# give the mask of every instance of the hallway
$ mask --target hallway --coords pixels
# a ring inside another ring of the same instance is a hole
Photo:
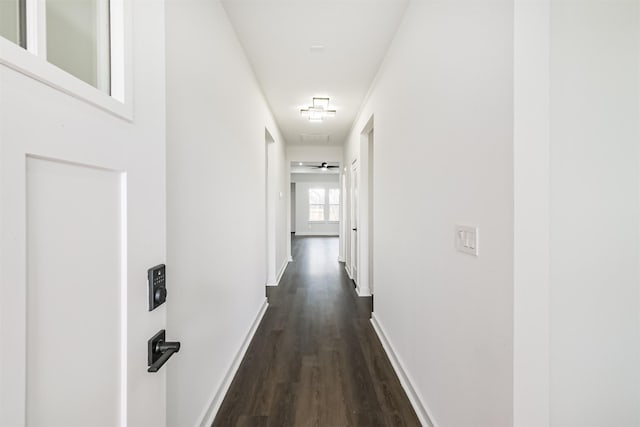
[[[357,298],[342,264],[338,263],[338,237],[294,237],[292,243],[294,262],[290,263],[278,287],[268,288],[269,308],[251,344],[213,424],[215,426],[332,426],[416,426],[420,424],[369,322],[371,298]]]

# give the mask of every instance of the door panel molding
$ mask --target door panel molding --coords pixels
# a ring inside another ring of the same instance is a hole
[[[126,261],[126,233],[126,184],[120,171],[27,155],[26,169],[27,267],[25,319],[26,323],[26,420],[28,425],[123,425],[126,412],[126,340],[127,284],[122,275]]]

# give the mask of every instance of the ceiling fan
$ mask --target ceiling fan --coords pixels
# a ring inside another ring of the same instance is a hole
[[[326,170],[335,168],[339,168],[339,166],[332,166],[327,164],[329,163],[325,162],[322,162],[320,166],[314,166],[313,168],[323,169]]]

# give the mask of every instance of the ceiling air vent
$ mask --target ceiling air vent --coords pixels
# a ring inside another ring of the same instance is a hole
[[[302,142],[328,142],[329,140],[329,135],[327,134],[300,134],[300,138]]]

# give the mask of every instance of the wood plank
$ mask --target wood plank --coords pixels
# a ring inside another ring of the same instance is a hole
[[[212,426],[420,426],[419,421],[369,321],[372,304],[371,298],[360,298],[355,295],[352,282],[346,275],[343,264],[337,262],[338,240],[333,237],[299,237],[292,240],[292,249],[295,261],[289,264],[278,287],[267,288],[270,306],[247,352]]]

